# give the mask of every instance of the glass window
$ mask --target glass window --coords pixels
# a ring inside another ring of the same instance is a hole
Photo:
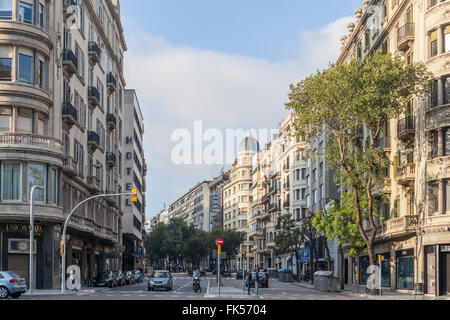
[[[0,132],[10,132],[11,124],[11,108],[9,107],[0,107]]]
[[[444,52],[450,52],[450,25],[449,25],[445,27],[444,32],[444,38],[445,36],[444,45]]]
[[[10,58],[0,58],[0,81],[11,81],[11,67],[12,59]]]
[[[438,43],[437,30],[431,33],[431,57],[433,57],[437,55],[438,53]]]
[[[397,289],[406,289],[410,290],[414,289],[414,258],[412,257],[403,257],[397,259],[397,266],[398,270],[397,275]]]
[[[34,66],[33,57],[31,56],[26,55],[22,54],[19,54],[19,81],[29,84],[33,84],[34,79],[33,74]]]
[[[3,168],[2,173],[2,201],[11,201],[20,200],[21,194],[21,165],[17,163],[4,163],[2,167]]]
[[[12,18],[12,0],[0,0],[0,20],[11,20]]]
[[[58,170],[54,168],[52,170],[52,203],[56,204],[56,206],[59,202],[59,179]]]
[[[46,188],[46,168],[44,165],[32,164],[28,164],[28,184],[29,188],[28,192],[30,192],[32,187],[35,185],[42,186],[45,190]],[[37,189],[35,192],[33,197],[35,202],[36,201],[41,202],[45,202],[46,200],[46,191],[44,190]]]
[[[45,29],[46,29],[45,20],[45,7],[41,4],[39,4],[39,24],[40,28]]]
[[[437,212],[438,212],[439,202],[439,189],[437,183],[430,183],[428,186],[428,204],[429,208],[428,209],[430,214]]]
[[[430,147],[429,155],[429,159],[433,159],[437,157],[438,157],[438,132],[436,131],[431,131],[429,134],[429,149]]]
[[[23,2],[19,2],[19,21],[31,24],[35,23],[34,22],[33,15],[34,17],[33,9],[33,5],[28,3]]]

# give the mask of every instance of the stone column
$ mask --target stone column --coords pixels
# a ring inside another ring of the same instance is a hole
[[[444,40],[443,35],[443,28],[440,24],[437,29],[438,37],[438,54],[442,54],[444,50],[443,41]]]
[[[18,0],[13,0],[12,5],[12,19],[13,21],[17,21],[18,19]]]
[[[12,48],[12,56],[11,75],[11,80],[14,84],[15,83],[18,81],[18,47],[14,45]]]
[[[438,184],[439,185],[438,190],[439,188],[438,206],[438,210],[440,214],[446,213],[445,212],[444,208],[445,210],[444,192],[444,181],[442,180],[440,180]]]
[[[16,131],[17,126],[18,110],[17,106],[13,105],[12,108],[12,125],[11,132],[15,133]]]

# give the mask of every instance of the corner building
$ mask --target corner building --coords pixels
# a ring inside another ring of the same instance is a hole
[[[36,254],[35,287],[39,289],[59,288],[61,279],[59,246],[64,218],[76,204],[94,194],[120,191],[122,183],[118,157],[121,147],[118,137],[123,101],[123,53],[126,49],[120,18],[120,2],[107,0],[81,1],[5,0],[0,3],[0,158],[1,165],[0,230],[0,269],[16,272],[28,280],[29,194],[33,184],[45,187],[35,193],[35,228]],[[90,285],[93,277],[107,269],[118,270],[121,256],[121,227],[122,211],[119,198],[88,203],[75,214],[69,223],[66,265],[76,264],[81,268],[82,285]],[[77,7],[78,23],[73,25],[73,6]]]
[[[448,295],[450,291],[450,170],[450,122],[447,116],[450,104],[450,36],[450,0],[428,0],[412,1],[387,0],[385,1],[364,1],[364,8],[355,10],[356,22],[348,25],[349,34],[342,37],[342,47],[338,63],[345,63],[354,57],[361,59],[375,50],[401,55],[406,63],[423,62],[435,78],[428,96],[416,98],[408,104],[407,112],[398,119],[391,119],[377,139],[378,145],[384,149],[392,164],[390,170],[386,174],[384,192],[389,200],[379,207],[380,212],[375,253],[381,257],[382,286],[392,290],[407,291],[435,296]],[[350,257],[346,261],[347,267],[346,278],[349,284],[355,281],[352,261]],[[361,257],[360,272],[368,268],[368,257]],[[361,284],[366,282],[366,275],[362,273],[360,277]]]

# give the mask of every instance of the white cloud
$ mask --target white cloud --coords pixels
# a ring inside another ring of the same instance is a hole
[[[299,59],[294,61],[272,62],[245,56],[225,54],[221,52],[178,46],[144,31],[134,31],[128,35],[129,50],[126,55],[125,76],[128,88],[136,88],[144,115],[146,132],[144,146],[149,164],[149,207],[153,214],[160,208],[154,205],[154,201],[170,203],[180,194],[174,194],[174,190],[185,190],[204,178],[210,178],[214,170],[207,166],[176,166],[170,162],[171,149],[174,145],[170,140],[171,133],[178,128],[186,128],[192,131],[194,121],[203,120],[205,129],[216,128],[225,133],[226,128],[275,128],[288,113],[284,108],[289,90],[289,84],[302,79],[319,68],[327,67],[328,63],[335,60],[339,54],[340,38],[346,31],[346,25],[353,18],[345,17],[329,24],[321,29],[301,33],[299,39]],[[167,181],[152,181],[155,171],[167,173]],[[172,187],[177,182],[177,177],[187,185]]]

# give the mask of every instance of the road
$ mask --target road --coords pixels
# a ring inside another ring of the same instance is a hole
[[[49,296],[38,296],[30,297],[24,296],[20,299],[27,300],[209,300],[204,296],[207,290],[208,280],[216,277],[209,275],[202,278],[202,293],[194,293],[192,286],[192,277],[187,274],[173,274],[173,291],[167,291],[163,290],[157,291],[147,291],[147,280],[139,284],[129,285],[113,288],[96,288],[95,292],[83,292],[76,295],[64,296],[57,295]],[[253,300],[344,300],[355,299],[339,293],[323,293],[291,283],[287,283],[279,282],[278,279],[271,279],[269,283],[269,288],[259,288],[259,297],[248,297]],[[234,278],[227,278],[234,288],[242,289],[242,280],[237,280]]]

